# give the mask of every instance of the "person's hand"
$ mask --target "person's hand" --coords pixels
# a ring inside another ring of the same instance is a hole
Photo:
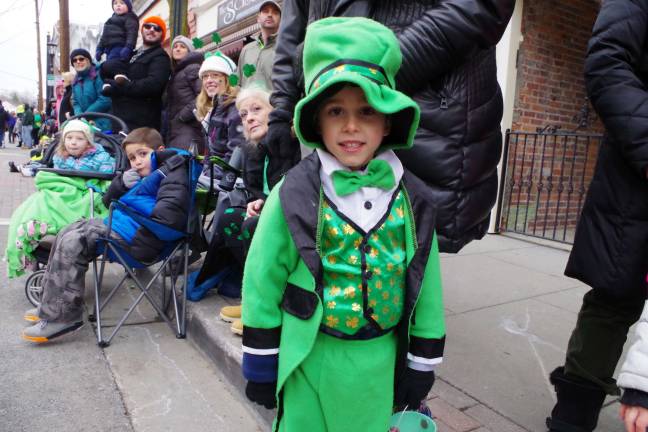
[[[626,432],[644,432],[648,430],[648,409],[638,406],[633,406],[621,404],[620,415],[621,420],[624,421]]]
[[[286,110],[280,109],[275,109],[269,114],[268,131],[263,142],[272,157],[285,159],[290,158],[295,154],[294,141],[291,124],[292,118],[292,114]]]
[[[96,61],[100,62],[103,54],[103,50],[99,48],[97,48],[95,55],[95,57]]]
[[[136,169],[131,169],[129,170],[124,172],[122,176],[122,183],[123,181],[125,187],[129,189],[131,189],[141,178],[139,174]]]
[[[264,205],[265,201],[262,199],[258,199],[258,200],[248,203],[246,217],[252,217],[259,216]]]
[[[277,382],[267,383],[260,383],[248,381],[245,391],[247,398],[251,401],[263,406],[268,409],[276,408],[277,405],[276,400],[276,392]]]
[[[401,410],[406,408],[410,410],[418,410],[422,401],[426,398],[432,387],[435,379],[434,371],[418,371],[408,367],[397,384],[394,397],[394,405]]]

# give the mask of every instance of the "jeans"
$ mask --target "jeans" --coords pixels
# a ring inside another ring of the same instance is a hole
[[[22,126],[22,139],[23,143],[27,148],[31,148],[33,144],[31,134],[33,127],[30,125],[26,126]]]

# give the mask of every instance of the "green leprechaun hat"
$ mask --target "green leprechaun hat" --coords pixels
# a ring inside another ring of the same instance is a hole
[[[315,124],[317,111],[323,99],[329,97],[345,83],[359,86],[364,92],[368,103],[379,112],[391,116],[391,131],[383,140],[382,148],[397,149],[411,148],[420,117],[420,110],[417,104],[410,98],[396,89],[395,76],[401,66],[402,56],[396,36],[390,29],[370,19],[364,18],[346,18],[334,17],[316,21],[307,28],[303,54],[303,63],[306,95],[297,105],[295,109],[294,125],[297,136],[304,145],[317,148],[323,146]]]

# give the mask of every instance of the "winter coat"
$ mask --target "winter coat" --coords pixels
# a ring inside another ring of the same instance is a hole
[[[25,110],[23,115],[22,124],[24,126],[33,126],[34,124],[34,115],[31,109],[27,106],[26,105]]]
[[[103,51],[115,47],[127,47],[134,51],[137,42],[139,30],[139,21],[137,15],[132,12],[128,12],[122,15],[113,14],[104,24],[101,37],[96,50]]]
[[[127,76],[131,81],[122,85],[114,85],[112,98],[114,114],[126,122],[130,130],[141,127],[149,127],[159,130],[161,125],[162,95],[169,79],[171,69],[169,56],[161,46],[158,45],[142,51],[142,47],[135,53],[128,66]]]
[[[10,115],[1,105],[0,107],[0,133],[4,133],[7,128],[9,120],[11,116]]]
[[[239,61],[237,71],[239,78],[239,83],[242,88],[246,86],[249,82],[260,81],[268,90],[272,90],[272,72],[276,42],[276,35],[269,36],[267,45],[263,43],[261,33],[255,37],[253,41],[244,46],[239,57]],[[254,74],[248,77],[245,73],[245,65],[250,65],[254,66],[255,70]]]
[[[267,150],[265,146],[261,144],[253,144],[248,142],[243,145],[244,156],[243,161],[243,180],[247,191],[250,197],[250,201],[261,199],[266,200],[269,192],[269,187],[267,181],[266,171],[267,161]]]
[[[53,164],[56,169],[94,172],[109,173],[113,173],[115,168],[115,160],[100,144],[94,144],[92,148],[87,150],[81,157],[72,157],[74,156],[63,157],[57,153],[53,158]]]
[[[141,180],[129,190],[124,184],[121,175],[115,177],[103,198],[103,202],[108,208],[112,200],[117,200],[126,206],[146,216],[153,221],[170,227],[177,231],[184,232],[186,228],[188,210],[190,205],[189,178],[186,161],[185,152],[170,149],[156,152],[152,155],[152,173]],[[137,260],[144,262],[154,261],[160,254],[167,243],[158,237],[122,210],[115,209],[113,213],[112,228],[130,246],[128,253]]]
[[[405,166],[429,185],[435,202],[439,209],[436,226],[441,252],[457,252],[469,241],[482,237],[488,228],[490,212],[497,196],[497,165],[500,159],[502,143],[500,124],[502,113],[502,98],[496,75],[495,46],[503,34],[514,8],[515,0],[388,0],[378,1],[356,0],[284,0],[274,65],[272,105],[277,109],[292,112],[303,91],[300,48],[308,22],[327,16],[359,16],[370,17],[392,29],[399,40],[404,62],[397,77],[398,89],[411,96],[421,106],[421,120],[413,149],[398,153]]]
[[[16,123],[17,119],[16,117],[10,114],[9,115],[7,122],[7,130],[10,132],[12,132]]]
[[[110,113],[111,109],[111,99],[102,95],[101,91],[104,84],[98,71],[96,66],[92,65],[83,72],[78,72],[72,86],[72,99],[74,115],[80,115],[86,112],[91,112]],[[96,119],[95,122],[96,126],[102,130],[112,130],[111,122],[106,119]]]
[[[242,122],[239,114],[234,102],[225,103],[223,98],[220,97],[215,100],[215,105],[209,114],[208,129],[207,133],[210,156],[218,156],[226,161],[230,160],[233,150],[241,145],[245,142],[242,132]]]
[[[198,73],[204,57],[199,53],[188,53],[186,57],[178,63],[167,86],[167,116],[169,120],[167,141],[167,146],[176,148],[189,149],[191,142],[195,141],[198,146],[199,154],[203,154],[205,145],[205,136],[199,121],[195,117],[194,110],[196,106],[196,98],[200,92],[202,84]]]
[[[625,389],[621,402],[628,405],[638,405],[648,409],[648,302],[646,302],[641,317],[636,327],[635,333],[636,339],[629,349],[625,360],[621,368],[617,383],[621,387]]]
[[[65,113],[70,113],[70,116],[74,115],[74,109],[72,105],[72,97],[73,89],[72,85],[65,87],[65,92],[61,100],[58,112],[58,120],[59,126],[63,124],[67,119]]]
[[[580,280],[595,289],[615,297],[645,299],[645,279],[648,267],[648,182],[645,175],[648,164],[648,57],[648,3],[625,0],[608,0],[603,3],[589,43],[585,64],[585,79],[589,97],[606,130],[606,137],[601,145],[593,178],[589,188],[577,229],[573,248],[565,271],[566,275]]]

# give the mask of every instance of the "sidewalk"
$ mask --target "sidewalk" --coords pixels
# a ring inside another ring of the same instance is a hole
[[[588,289],[582,284],[562,275],[569,252],[499,235],[489,235],[484,239],[470,244],[459,255],[442,255],[442,265],[446,310],[447,338],[444,362],[438,369],[438,378],[428,401],[441,432],[546,432],[544,422],[554,403],[553,389],[547,379],[549,372],[564,361],[565,349],[579,309],[582,296]],[[188,337],[242,393],[244,384],[240,371],[241,342],[218,317],[220,307],[233,302],[212,294],[201,302],[191,304]],[[597,431],[623,432],[623,426],[617,417],[618,404],[611,398],[603,410]],[[269,424],[274,413],[257,408]]]

